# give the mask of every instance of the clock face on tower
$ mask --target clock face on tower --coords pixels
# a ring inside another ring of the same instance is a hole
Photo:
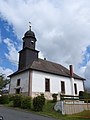
[[[31,42],[32,46],[34,43],[33,39]]]

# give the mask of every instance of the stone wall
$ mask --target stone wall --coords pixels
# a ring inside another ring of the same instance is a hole
[[[52,100],[53,98],[52,99],[52,94],[49,92],[42,93],[40,92],[32,92],[32,98],[36,97],[41,94],[44,94],[44,97],[48,100]]]
[[[32,92],[32,98],[36,97],[41,94],[44,94],[45,99],[49,100],[53,100],[52,93],[48,92],[43,93],[41,92]],[[60,100],[60,94],[58,94],[57,99],[58,100]]]

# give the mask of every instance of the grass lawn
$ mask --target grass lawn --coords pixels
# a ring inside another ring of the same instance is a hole
[[[47,102],[45,106],[44,107],[43,112],[37,112],[40,114],[46,116],[48,116],[62,120],[90,120],[90,111],[84,111],[81,113],[76,114],[72,115],[63,115],[59,112],[55,112],[53,108],[53,107],[55,103]]]

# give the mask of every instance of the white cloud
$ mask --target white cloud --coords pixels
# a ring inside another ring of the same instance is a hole
[[[74,66],[75,71],[78,73],[84,74],[85,69],[88,70],[87,66],[82,66],[79,70],[79,64],[82,63],[83,59],[86,49],[90,44],[90,0],[65,0],[61,1],[55,0],[56,1],[44,0],[17,0],[12,1],[10,0],[6,0],[8,1],[2,0],[4,1],[0,1],[0,9],[1,17],[2,17],[8,21],[8,23],[13,25],[13,28],[16,35],[20,38],[22,37],[24,33],[28,28],[28,22],[31,21],[33,27],[31,28],[35,31],[37,39],[38,39],[37,43],[37,47],[42,53],[41,57],[42,56],[46,57],[48,59],[59,62],[66,66],[69,64],[73,64]],[[14,45],[7,43],[9,52],[10,53],[5,55],[8,59],[10,57],[13,61],[13,58],[16,62],[16,58],[13,56],[17,54],[15,47],[16,46],[12,47]],[[15,54],[12,53],[14,52]]]
[[[44,57],[42,52],[39,52],[39,58],[44,59]]]
[[[8,53],[5,53],[6,58],[12,63],[16,65],[18,65],[18,61],[19,57],[18,52],[15,47],[14,43],[9,39],[7,38],[8,39],[4,39],[4,43],[7,45]]]
[[[86,86],[90,88],[90,59],[86,66],[85,73],[84,72],[85,76],[85,77],[87,81],[85,83]]]
[[[5,74],[7,76],[13,73],[13,71],[12,70],[8,68],[4,68],[0,66],[0,74]]]

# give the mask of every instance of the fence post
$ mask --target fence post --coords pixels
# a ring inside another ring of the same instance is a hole
[[[62,114],[65,115],[65,107],[64,109],[65,104],[64,101],[61,102],[62,106]]]
[[[88,103],[88,99],[86,100],[87,102],[87,110],[89,110]]]

